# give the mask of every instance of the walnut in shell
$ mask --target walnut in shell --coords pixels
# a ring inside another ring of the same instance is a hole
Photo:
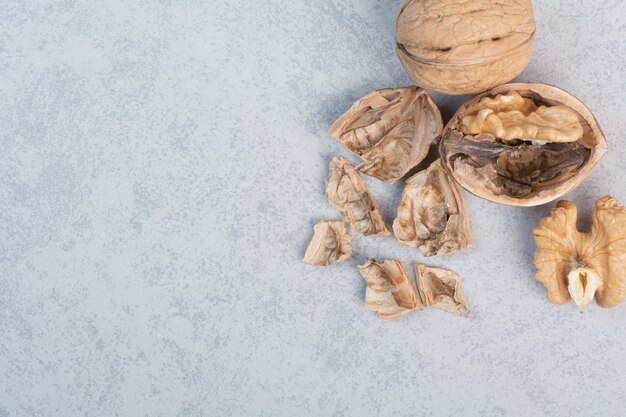
[[[393,260],[386,260],[380,263],[370,259],[363,265],[359,266],[359,270],[367,285],[365,296],[365,308],[371,311],[376,311],[380,319],[390,319],[395,318],[414,310],[420,310],[422,306],[416,291],[401,261]]]
[[[356,170],[342,157],[332,159],[330,164],[329,175],[326,188],[326,195],[328,200],[332,207],[344,213],[345,219],[349,224],[352,231],[368,235],[389,235],[390,233],[385,224],[375,202],[372,197],[366,189],[362,179]]]
[[[326,221],[322,220],[314,226],[314,235],[306,250],[304,258],[304,262],[311,265],[325,266],[342,261],[350,257],[352,238],[347,232],[344,221]]]
[[[447,94],[457,95],[481,92],[511,80],[523,71],[530,61],[535,33],[535,24],[531,0],[501,0],[497,1],[481,0],[466,1],[450,0],[404,0],[398,13],[396,25],[396,52],[408,75],[420,86]]]
[[[543,204],[558,198],[580,184],[589,174],[607,150],[607,144],[603,134],[591,112],[577,99],[561,89],[543,84],[505,84],[477,96],[462,105],[446,126],[440,144],[440,152],[444,165],[461,186],[480,197],[499,203],[520,206],[531,206]]]
[[[624,207],[618,206],[615,198],[605,196],[598,200],[595,205],[591,230],[587,233],[582,233],[577,230],[577,210],[575,205],[568,201],[560,200],[547,217],[543,218],[538,226],[533,229],[533,235],[537,247],[534,259],[534,266],[538,270],[534,278],[546,287],[548,300],[557,304],[566,303],[572,298],[582,312],[594,298],[600,306],[608,308],[622,303],[626,294],[626,211]]]
[[[405,88],[386,89],[373,92],[355,102],[350,109],[335,122],[328,131],[328,135],[341,143],[350,151],[362,159],[362,163],[356,168],[361,172],[389,183],[395,182],[425,158],[431,145],[439,139],[443,126],[440,112],[426,90],[416,87],[403,87]]]
[[[459,275],[451,271],[438,268],[434,268],[421,264],[415,264],[415,268],[419,293],[426,307],[435,307],[464,317],[468,317],[470,313],[468,303],[461,289],[461,279]]]
[[[393,225],[393,230],[398,242],[415,248],[419,248],[423,256],[444,255],[469,248],[472,243],[469,221],[460,187],[454,181],[448,173],[442,166],[440,160],[435,160],[428,169],[419,172],[407,180]]]

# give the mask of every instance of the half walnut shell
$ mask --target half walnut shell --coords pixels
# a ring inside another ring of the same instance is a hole
[[[535,206],[555,200],[580,184],[590,173],[607,150],[607,142],[591,111],[575,97],[558,88],[542,84],[529,84],[515,83],[502,85],[475,97],[462,105],[445,127],[440,145],[440,152],[444,165],[460,185],[477,196],[499,203],[518,206]]]
[[[430,145],[439,139],[443,126],[440,112],[426,90],[416,87],[402,87],[404,88],[386,89],[373,92],[355,102],[348,111],[335,121],[327,134],[341,143],[351,152],[359,157],[363,162],[356,168],[361,172],[389,183],[395,182],[424,159],[429,151]]]

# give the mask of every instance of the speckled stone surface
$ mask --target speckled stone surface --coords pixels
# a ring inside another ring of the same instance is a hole
[[[465,193],[475,243],[470,252],[429,259],[389,238],[354,236],[354,258],[329,268],[314,268],[300,262],[317,220],[341,218],[325,201],[323,183],[330,158],[341,154],[356,162],[341,146],[325,136],[326,128],[356,99],[375,89],[410,84],[394,53],[393,29],[398,0],[109,1],[97,2],[1,2],[0,11],[0,416],[565,416],[624,416],[626,410],[626,305],[606,311],[594,305],[582,316],[573,304],[556,306],[547,302],[544,288],[533,280],[531,227],[552,207],[516,208],[492,204]],[[626,1],[541,0],[535,2],[538,31],[533,62],[517,80],[555,84],[578,96],[594,111],[609,141],[610,151],[584,184],[566,197],[578,204],[586,228],[594,199],[609,193],[625,203]],[[473,315],[468,321],[433,308],[384,322],[363,308],[364,284],[355,267],[369,257],[398,259],[452,269],[462,275]],[[401,183],[390,186],[365,177],[389,226],[400,199]],[[462,99],[436,96],[446,119]]]

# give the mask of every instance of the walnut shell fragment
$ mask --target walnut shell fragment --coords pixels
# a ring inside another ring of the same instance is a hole
[[[325,266],[342,261],[350,257],[352,252],[351,246],[352,238],[347,232],[344,221],[326,221],[322,220],[314,226],[314,235],[306,250],[303,261],[309,265]]]
[[[439,110],[426,90],[416,87],[402,87],[404,88],[386,89],[372,92],[354,103],[348,111],[335,121],[327,134],[341,143],[350,151],[361,158],[362,162],[356,169],[367,175],[375,177],[387,183],[395,182],[424,159],[429,151],[430,145],[439,139],[443,126],[441,115]]]
[[[440,153],[445,167],[462,187],[478,196],[497,203],[519,206],[533,206],[543,204],[556,199],[575,188],[588,176],[607,150],[607,142],[593,115],[585,105],[568,93],[556,87],[540,84],[525,84],[520,83],[502,85],[471,99],[460,107],[444,129],[440,145]]]
[[[396,22],[396,52],[407,74],[421,87],[447,94],[456,95],[482,92],[497,85],[510,81],[523,71],[530,61],[535,33],[535,24],[531,0],[501,0],[497,1],[481,0],[466,1],[450,0],[403,0]]]
[[[415,264],[415,268],[420,296],[427,307],[435,307],[458,315],[464,317],[468,317],[470,312],[467,300],[464,295],[461,288],[461,279],[459,275],[449,270],[438,268],[434,268],[421,264]]]
[[[533,236],[537,247],[534,258],[534,266],[538,270],[534,278],[546,287],[548,300],[556,304],[567,303],[572,297],[582,313],[594,297],[599,305],[606,308],[612,307],[623,302],[626,295],[626,211],[624,207],[618,206],[615,198],[605,196],[597,201],[594,208],[591,230],[587,233],[579,232],[576,226],[577,218],[577,207],[569,201],[559,201],[554,209],[533,230]]]
[[[390,232],[385,224],[374,200],[365,187],[362,179],[355,169],[342,157],[337,158],[333,158],[330,164],[329,175],[326,186],[326,195],[328,200],[332,207],[344,213],[345,219],[349,224],[352,231],[368,235],[390,235]]]
[[[395,318],[414,310],[418,310],[423,308],[416,291],[401,261],[393,260],[386,260],[380,263],[370,259],[363,265],[359,266],[359,270],[367,285],[365,296],[365,305],[366,309],[377,312],[380,319],[390,319]]]
[[[439,160],[435,160],[428,169],[419,172],[407,180],[402,195],[402,199],[397,211],[397,216],[393,223],[393,231],[399,243],[415,248],[419,248],[423,256],[433,256],[447,254],[467,249],[471,246],[472,240],[468,217],[460,187],[456,183],[442,166]]]

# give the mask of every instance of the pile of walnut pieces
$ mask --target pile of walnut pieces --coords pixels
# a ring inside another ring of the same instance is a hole
[[[330,127],[329,134],[363,161],[355,169],[343,156],[332,159],[326,184],[326,197],[332,207],[342,212],[351,231],[365,235],[391,235],[372,196],[367,190],[358,171],[390,183],[397,181],[426,157],[431,146],[439,141],[443,126],[440,112],[426,91],[416,86],[376,91],[359,100]],[[426,169],[418,172],[407,180],[393,227],[398,242],[420,250],[423,256],[437,256],[468,249],[472,243],[469,222],[460,188],[438,159]],[[367,286],[364,304],[368,310],[377,311],[380,318],[389,319],[430,305],[467,318],[469,309],[461,288],[461,278],[453,272],[420,264],[415,266],[419,291],[423,305],[402,263],[389,260],[380,263],[370,259],[359,268]],[[305,253],[304,262],[312,265],[325,266],[344,260],[351,256],[351,238],[343,221],[320,221],[314,228],[314,235]]]
[[[499,203],[520,206],[532,206],[552,201],[580,184],[596,165],[607,149],[606,141],[592,114],[580,101],[558,88],[537,84],[506,84],[479,95],[462,105],[444,129],[439,111],[426,90],[414,86],[376,91],[359,100],[330,127],[328,134],[361,159],[356,169],[342,156],[331,160],[325,194],[331,206],[344,214],[344,221],[320,221],[314,228],[314,235],[304,257],[306,263],[322,267],[351,257],[351,237],[345,224],[355,233],[386,236],[391,234],[359,173],[364,173],[388,183],[394,183],[425,159],[431,146],[439,144],[440,158],[406,180],[392,230],[399,243],[418,249],[424,257],[445,255],[471,248],[472,242],[468,216],[459,184],[478,196]],[[563,200],[533,232],[538,247],[535,257],[536,279],[547,287],[549,301],[563,303],[572,298],[582,311],[595,296],[601,306],[610,307],[622,302],[626,293],[626,211],[611,198],[605,197],[597,202],[591,233],[585,234],[576,231],[576,208]],[[450,271],[416,264],[418,294],[400,261],[387,260],[381,263],[369,260],[359,268],[367,286],[364,305],[384,319],[394,318],[425,306],[434,306],[467,317],[470,309],[460,287],[460,276]]]
[[[381,263],[371,259],[359,267],[360,272],[366,283],[365,304],[366,309],[377,312],[380,319],[390,319],[398,317],[412,311],[420,310],[424,307],[435,307],[465,317],[469,317],[469,308],[465,297],[461,289],[461,279],[456,273],[444,269],[432,268],[422,264],[415,264],[415,269],[419,291],[423,304],[421,303],[414,286],[401,261],[393,260],[386,260]]]

